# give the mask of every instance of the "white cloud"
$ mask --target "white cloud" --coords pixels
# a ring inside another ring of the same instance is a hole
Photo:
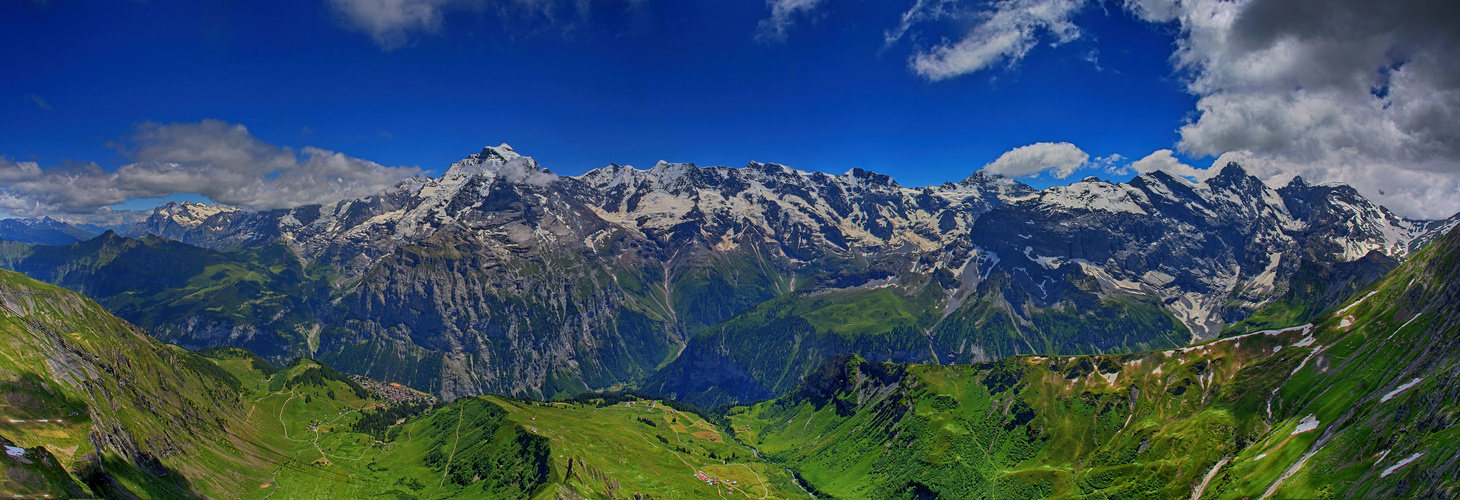
[[[1173,62],[1189,76],[1188,91],[1198,96],[1196,119],[1181,127],[1178,148],[1191,155],[1234,155],[1245,159],[1244,166],[1274,180],[1300,175],[1311,182],[1344,182],[1400,213],[1412,216],[1446,217],[1460,210],[1460,194],[1456,178],[1460,173],[1460,62],[1452,57],[1460,48],[1460,4],[1443,0],[1254,0],[1239,2],[1197,0],[1171,4],[1158,0],[1127,0],[1127,6],[1146,5],[1136,13],[1154,21],[1164,17],[1148,5],[1164,5],[1182,28]]]
[[[41,176],[41,170],[36,162],[16,162],[0,156],[0,184],[9,184],[22,181],[27,181],[32,180]]]
[[[1048,170],[1056,178],[1063,179],[1068,177],[1077,169],[1084,165],[1089,158],[1088,154],[1069,142],[1053,143],[1041,142],[1016,148],[1002,154],[999,158],[983,167],[983,172],[1010,177],[1032,176]]]
[[[1128,168],[1140,174],[1148,173],[1159,170],[1178,176],[1195,178],[1199,180],[1207,178],[1220,169],[1199,169],[1182,163],[1173,156],[1173,151],[1169,149],[1162,149],[1154,152],[1141,159],[1131,163]],[[1220,164],[1225,166],[1225,161]]]
[[[1180,8],[1176,0],[1123,0],[1124,8],[1133,13],[1143,20],[1150,22],[1168,22],[1176,19],[1180,12]]]
[[[941,80],[971,73],[1005,62],[1010,64],[1018,62],[1038,43],[1042,34],[1046,32],[1053,37],[1051,45],[1058,45],[1078,39],[1082,31],[1070,20],[1084,4],[1086,0],[1001,0],[993,3],[993,8],[975,13],[978,19],[958,41],[945,40],[932,48],[915,52],[910,61],[911,68],[920,75],[931,80]],[[901,37],[913,22],[948,15],[947,2],[927,3],[920,0],[905,14],[899,27],[885,35],[888,44]]]
[[[440,26],[443,9],[453,4],[468,3],[463,0],[330,0],[330,4],[335,11],[347,24],[368,34],[384,49],[391,50],[404,44],[408,39],[409,34],[414,31],[433,32]]]
[[[255,209],[284,208],[365,196],[389,190],[402,180],[421,172],[416,167],[389,167],[316,147],[304,147],[302,160],[292,149],[266,143],[251,135],[245,127],[216,120],[206,120],[196,123],[163,124],[147,123],[138,127],[128,154],[136,161],[109,172],[93,164],[55,166],[42,169],[32,162],[0,161],[0,210],[23,216],[90,212],[131,199],[163,197],[181,193],[199,194],[219,203]]]
[[[1118,153],[1113,153],[1107,156],[1096,157],[1090,160],[1086,167],[1102,170],[1111,175],[1128,175],[1129,171],[1120,165],[1126,158]]]
[[[899,24],[896,28],[884,31],[884,47],[889,47],[901,39],[914,25],[924,22],[942,19],[953,16],[957,11],[957,0],[915,0],[914,4],[901,15]]]
[[[819,5],[822,0],[767,0],[767,7],[771,9],[771,16],[760,21],[757,27],[756,40],[762,43],[785,43],[787,36],[787,32],[796,23],[796,18],[811,14]]]
[[[529,158],[520,156],[511,159],[494,171],[505,182],[517,184],[529,184],[539,186],[545,186],[559,179],[558,175],[538,168],[535,162]]]
[[[129,199],[127,190],[118,186],[114,175],[93,164],[66,164],[43,169],[40,175],[31,175],[27,178],[0,186],[0,210],[19,216],[35,216],[66,213],[95,211],[98,207],[120,203]]]

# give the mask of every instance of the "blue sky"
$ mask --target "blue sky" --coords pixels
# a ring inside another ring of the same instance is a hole
[[[432,22],[366,16],[350,9],[383,5],[382,0],[303,0],[283,2],[50,0],[0,3],[1,60],[10,74],[0,84],[0,156],[12,164],[33,162],[48,174],[91,162],[107,173],[145,158],[173,161],[171,155],[139,153],[163,139],[142,139],[143,129],[162,134],[168,126],[213,120],[244,127],[253,140],[304,157],[303,147],[315,147],[390,167],[411,166],[434,172],[482,147],[506,142],[558,173],[573,175],[613,162],[646,168],[660,160],[741,166],[752,159],[835,173],[859,167],[890,174],[907,187],[961,179],[1013,149],[1037,143],[1069,142],[1089,157],[1063,181],[1049,171],[1025,181],[1040,187],[1093,175],[1122,181],[1135,173],[1129,164],[1160,150],[1174,150],[1173,168],[1207,167],[1221,154],[1241,150],[1264,178],[1322,175],[1323,158],[1287,153],[1268,136],[1201,135],[1207,100],[1252,94],[1238,86],[1207,82],[1220,68],[1219,58],[1178,51],[1204,29],[1188,13],[1164,14],[1159,1],[1050,0],[1070,11],[1061,17],[1017,24],[1028,49],[937,77],[916,70],[912,60],[987,34],[1002,13],[1041,8],[1041,0],[1007,0],[997,3],[934,1],[942,11],[918,10],[924,2],[787,1],[757,2],[556,2],[552,0],[400,0],[429,10]],[[1454,160],[1444,153],[1394,167],[1454,180]],[[1433,210],[1451,210],[1455,190],[1425,193]],[[896,42],[887,40],[902,18],[918,19]],[[148,188],[164,198],[213,196]],[[1338,173],[1329,180],[1358,183],[1367,177]],[[777,3],[803,5],[775,18]],[[786,23],[778,33],[767,28],[777,18]]]

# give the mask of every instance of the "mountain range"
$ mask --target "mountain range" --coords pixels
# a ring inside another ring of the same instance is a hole
[[[1346,185],[1309,185],[1300,178],[1274,190],[1233,163],[1199,182],[1157,171],[1118,184],[1092,178],[1043,190],[980,171],[957,183],[908,189],[882,174],[855,169],[838,176],[758,162],[739,169],[662,162],[647,170],[613,164],[576,177],[558,176],[504,144],[467,156],[437,178],[412,178],[388,193],[330,204],[257,212],[196,203],[168,204],[124,232],[58,246],[34,239],[0,244],[0,266],[85,293],[165,341],[194,349],[242,345],[279,364],[300,356],[317,358],[347,372],[407,383],[447,398],[486,393],[547,397],[629,387],[710,407],[784,395],[825,360],[847,353],[872,361],[975,364],[1021,354],[1078,355],[1162,349],[1309,320],[1380,277],[1459,221],[1408,220],[1374,204]]]

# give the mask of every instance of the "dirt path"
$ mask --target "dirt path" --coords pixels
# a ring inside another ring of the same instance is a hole
[[[1212,479],[1219,473],[1221,469],[1230,459],[1230,457],[1222,457],[1209,471],[1204,477],[1202,481],[1193,491],[1191,500],[1200,500],[1206,488]]]
[[[280,411],[278,415],[278,419],[282,428],[284,438],[290,441],[299,442],[310,442],[306,440],[300,440],[291,438],[288,434],[288,427],[283,418],[283,414],[287,408],[287,404],[299,396],[291,391],[291,397],[285,400],[281,405]]]
[[[455,432],[455,437],[452,450],[444,469],[442,478],[437,487],[429,498],[434,498],[435,496],[444,485],[444,483],[449,474],[451,463],[452,463],[459,444],[461,424],[464,418],[464,408],[458,412],[458,421]]]

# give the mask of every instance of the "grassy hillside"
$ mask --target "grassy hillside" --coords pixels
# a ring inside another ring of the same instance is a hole
[[[9,242],[0,244],[0,267],[73,290],[94,298],[110,312],[167,340],[187,339],[192,349],[224,345],[248,348],[277,361],[308,354],[316,347],[314,309],[331,296],[327,278],[306,269],[290,250],[279,244],[223,253],[153,236],[138,239],[124,238],[110,232],[94,239],[63,246],[25,245]]]
[[[1080,302],[1062,302],[1046,308],[1014,311],[1004,299],[1001,280],[986,281],[966,302],[949,304],[949,294],[936,275],[904,280],[889,272],[879,275],[874,267],[857,273],[829,273],[812,277],[809,289],[780,295],[697,334],[679,356],[642,384],[641,390],[709,407],[781,396],[802,382],[802,378],[828,359],[841,354],[855,354],[867,360],[907,363],[971,363],[1031,352],[1062,354],[1089,352],[1119,353],[1184,345],[1191,333],[1152,297],[1132,294],[1101,294],[1093,278],[1068,284]],[[843,281],[854,286],[838,287]]]
[[[1453,426],[1460,389],[1460,350],[1454,341],[1460,334],[1460,234],[1451,233],[1316,323],[1232,337],[1188,348],[1114,356],[1022,356],[984,364],[957,366],[891,365],[846,358],[824,365],[787,397],[731,411],[738,436],[766,455],[797,470],[823,498],[1304,498],[1454,496],[1460,486],[1460,434]]]
[[[1099,286],[1094,279],[1071,273],[1067,286],[1081,291],[1068,293],[1074,300],[1047,307],[1015,310],[1005,298],[1003,275],[981,285],[972,295],[930,331],[940,353],[940,362],[967,363],[985,361],[1023,354],[1065,355],[1087,353],[1123,353],[1180,346],[1190,341],[1191,332],[1163,307],[1156,296],[1120,292],[1097,294]]]
[[[97,494],[161,497],[216,495],[253,483],[250,474],[264,475],[268,467],[259,459],[269,452],[258,444],[265,436],[241,423],[247,420],[246,406],[236,389],[242,382],[201,356],[157,342],[76,293],[6,272],[0,274],[0,341],[6,346],[0,353],[0,435],[26,450],[45,449],[58,465]],[[52,483],[52,495],[64,494],[68,484]]]
[[[701,417],[656,402],[629,397],[580,398],[572,403],[542,403],[494,397],[469,397],[444,405],[389,405],[378,395],[328,366],[302,358],[281,369],[244,349],[220,348],[194,353],[160,343],[75,293],[0,270],[0,424],[0,478],[0,493],[23,496],[161,498],[356,498],[382,496],[397,498],[682,498],[721,494],[765,499],[804,496],[784,469],[768,464]]]

